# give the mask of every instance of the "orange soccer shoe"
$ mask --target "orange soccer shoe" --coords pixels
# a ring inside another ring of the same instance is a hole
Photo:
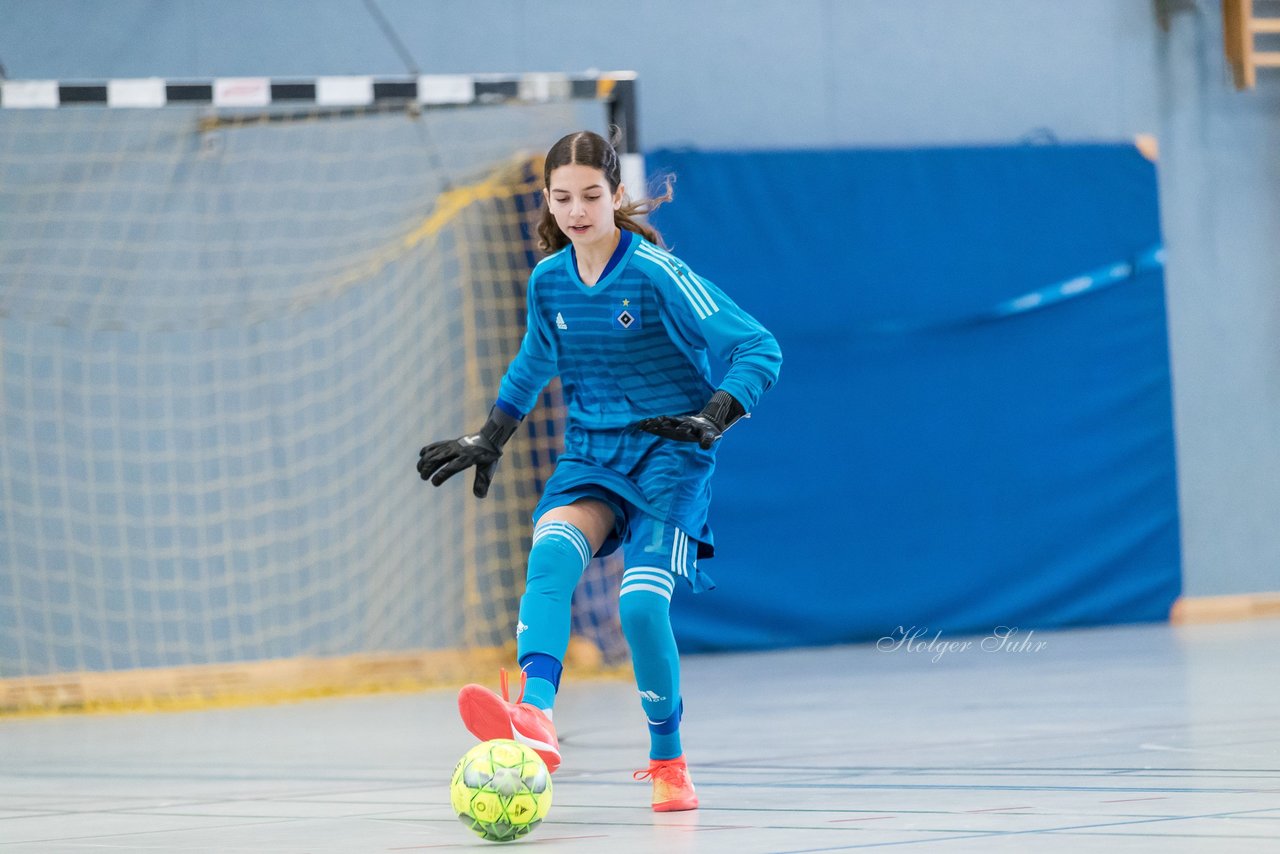
[[[670,760],[651,760],[648,770],[634,772],[633,778],[638,780],[653,779],[653,796],[652,807],[655,812],[680,811],[697,809],[699,804],[695,789],[690,777],[684,755]]]
[[[468,684],[461,689],[458,700],[460,714],[467,729],[481,741],[497,739],[513,739],[530,747],[542,758],[550,772],[555,772],[562,763],[555,728],[550,718],[540,709],[522,701],[526,675],[521,672],[521,691],[515,702],[509,702],[507,671],[503,669],[501,673],[502,696],[478,684]]]

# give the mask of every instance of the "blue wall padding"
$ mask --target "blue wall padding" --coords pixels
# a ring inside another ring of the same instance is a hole
[[[712,514],[719,556],[705,567],[721,586],[709,594],[676,598],[676,631],[684,651],[764,648],[868,640],[913,627],[950,633],[990,633],[997,625],[1029,629],[1165,619],[1181,584],[1170,374],[1154,167],[1129,144],[920,150],[727,153],[660,150],[648,154],[649,171],[677,174],[677,199],[652,217],[675,252],[769,326],[782,342],[782,381],[722,443]],[[995,308],[1035,292],[1056,294],[1044,304],[995,318]]]

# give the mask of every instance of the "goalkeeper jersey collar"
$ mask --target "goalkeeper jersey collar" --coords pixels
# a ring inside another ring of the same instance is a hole
[[[595,284],[589,286],[584,283],[579,274],[576,261],[576,253],[571,243],[567,255],[567,263],[571,277],[580,287],[589,292],[593,292],[601,290],[611,282],[614,274],[622,265],[623,261],[633,246],[635,242],[642,239],[634,233],[625,229],[620,229],[619,241],[599,278]]]

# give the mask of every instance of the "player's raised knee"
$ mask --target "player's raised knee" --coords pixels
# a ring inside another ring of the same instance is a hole
[[[674,585],[670,572],[656,570],[638,573],[628,570],[620,592],[619,606],[620,618],[624,634],[629,638],[638,633],[650,632],[663,628],[669,624],[670,599]]]

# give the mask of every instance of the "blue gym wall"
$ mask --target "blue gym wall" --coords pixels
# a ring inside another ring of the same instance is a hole
[[[1273,521],[1280,502],[1280,251],[1280,73],[1263,71],[1256,92],[1234,93],[1221,57],[1220,8],[1215,0],[1173,3],[1169,30],[1161,31],[1150,0],[989,0],[961,3],[950,0],[808,0],[740,2],[630,2],[380,0],[422,73],[631,68],[640,72],[642,143],[648,149],[685,147],[734,151],[788,148],[906,147],[1128,140],[1140,132],[1159,139],[1159,217],[1169,250],[1166,283],[1185,594],[1198,595],[1280,589],[1280,533]],[[359,0],[222,0],[0,1],[0,60],[11,78],[203,77],[224,75],[404,74],[407,68]],[[734,269],[705,271],[733,290]]]
[[[1178,517],[1162,258],[1154,167],[1130,144],[731,153],[657,150],[649,158],[652,167],[686,175],[680,204],[659,209],[653,220],[696,270],[734,270],[734,294],[778,335],[784,354],[783,380],[722,444],[712,517],[721,556],[708,567],[722,587],[710,595],[677,597],[675,626],[683,649],[704,651],[875,639],[914,627],[953,633],[1165,619],[1180,589]],[[738,203],[751,212],[734,227],[705,228]]]

